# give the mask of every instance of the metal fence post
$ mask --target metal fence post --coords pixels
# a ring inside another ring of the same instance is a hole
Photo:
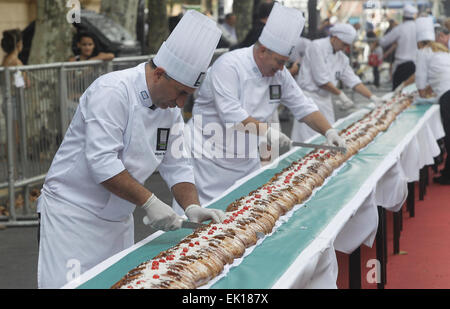
[[[18,104],[18,113],[17,117],[20,117],[20,123],[19,121],[20,127],[20,149],[21,171],[20,178],[28,178],[28,165],[27,156],[28,158],[27,149],[27,145],[26,141],[27,137],[26,124],[26,114],[24,98],[24,88],[20,88],[15,91],[18,93],[18,100],[16,101]]]
[[[11,82],[10,71],[6,66],[5,71],[5,81],[6,115],[7,137],[7,145],[8,175],[8,191],[10,211],[10,221],[16,221],[15,204],[15,172],[14,151],[15,143],[13,117],[13,111],[11,93]]]
[[[106,61],[105,64],[105,71],[106,73],[110,73],[113,72],[114,68],[113,70],[113,62],[111,61]]]
[[[69,125],[69,121],[67,101],[67,75],[65,70],[64,69],[64,64],[62,63],[59,69],[59,90],[60,112],[60,118],[61,134],[61,138],[63,138],[67,129]]]

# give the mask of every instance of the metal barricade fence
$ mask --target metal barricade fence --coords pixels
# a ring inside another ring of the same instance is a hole
[[[117,58],[110,62],[96,61],[91,61],[22,66],[23,67],[0,67],[0,103],[1,107],[0,118],[0,223],[9,226],[37,225],[36,201],[43,182],[50,165],[77,108],[80,97],[93,81],[103,74],[114,71],[130,68],[148,60],[153,56],[139,56],[137,57]],[[21,75],[26,87],[16,87],[18,80]],[[221,49],[216,51],[214,60],[228,50]]]

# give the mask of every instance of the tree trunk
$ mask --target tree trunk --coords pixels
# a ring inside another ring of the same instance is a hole
[[[161,45],[167,38],[169,34],[168,24],[167,9],[167,0],[149,0],[148,3],[149,14],[148,17],[149,32],[148,37],[148,49],[147,53],[152,54],[156,54],[159,49]]]
[[[139,0],[101,0],[101,6],[100,13],[101,13],[109,17],[114,21],[123,26],[131,34],[134,39],[136,39],[136,27],[137,21]]]
[[[67,0],[37,0],[37,16],[35,29],[35,33],[33,39],[28,64],[34,64],[60,62],[66,61],[72,54],[71,48],[74,31],[72,24],[68,22],[67,18],[70,8],[66,7]]]
[[[253,0],[242,0],[238,1],[233,1],[233,13],[237,16],[236,30],[238,38],[238,41],[242,41],[245,37],[252,26],[253,12]]]

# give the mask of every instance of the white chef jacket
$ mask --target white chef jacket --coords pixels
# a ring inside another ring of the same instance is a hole
[[[174,142],[182,150],[183,130],[184,122],[179,109],[149,109],[152,104],[145,77],[145,62],[137,67],[104,75],[96,80],[84,93],[70,126],[60,147],[54,158],[43,187],[43,193],[87,210],[101,218],[112,221],[120,221],[125,219],[133,212],[135,205],[120,198],[104,188],[101,183],[127,169],[133,178],[142,184],[157,168],[170,188],[181,181],[194,183],[193,172],[188,160],[177,153],[172,147]]]
[[[246,147],[239,147],[236,142],[241,138],[239,133],[231,127],[241,122],[250,116],[261,122],[267,122],[279,105],[282,104],[289,108],[297,120],[301,120],[306,116],[318,110],[316,105],[304,95],[287,69],[278,72],[272,77],[263,77],[255,62],[253,54],[253,46],[246,48],[238,49],[223,55],[217,60],[209,70],[203,84],[200,88],[193,109],[193,120],[197,115],[202,115],[202,123],[201,127],[193,121],[189,122],[193,134],[200,132],[202,138],[198,142],[203,143],[214,138],[214,134],[207,135],[207,126],[214,123],[225,133],[223,137],[216,137],[217,144],[223,148],[224,157],[196,158],[192,151],[195,179],[201,202],[205,203],[223,192],[236,181],[260,167],[260,158],[253,156],[258,153],[256,148],[247,149],[250,142],[246,141]],[[245,149],[245,154],[239,151]]]
[[[400,64],[410,61],[415,62],[417,49],[416,32],[416,24],[414,20],[407,20],[394,28],[390,32],[380,39],[379,44],[384,48],[396,42],[398,43],[395,53],[395,59],[393,65],[393,73]]]
[[[334,110],[331,93],[319,87],[330,82],[337,87],[338,81],[342,81],[347,87],[352,88],[361,83],[360,79],[353,71],[350,65],[348,57],[341,51],[335,53],[329,37],[315,40],[310,43],[307,48],[296,80],[301,89],[314,101],[325,118],[332,124],[335,122]],[[298,142],[304,142],[318,133],[316,132],[303,123],[294,122],[291,137],[292,140]]]
[[[329,37],[325,38],[314,40],[308,47],[306,51],[304,60],[297,78],[297,82],[302,90],[310,92],[316,92],[322,96],[331,98],[331,93],[319,87],[329,82],[330,82],[336,87],[340,79],[347,87],[352,88],[361,82],[360,78],[356,75],[350,65],[348,57],[341,51],[334,53],[332,45]]]
[[[429,85],[437,95],[438,99],[445,93],[450,90],[450,53],[444,52],[433,52],[430,47],[417,50],[416,76],[415,79],[417,88],[423,90]]]

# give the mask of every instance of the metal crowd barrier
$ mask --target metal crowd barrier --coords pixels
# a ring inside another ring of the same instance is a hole
[[[0,225],[13,226],[37,225],[36,200],[48,170],[78,105],[79,99],[84,92],[93,81],[104,73],[130,68],[148,60],[152,55],[122,58],[118,58],[108,62],[98,61],[69,62],[15,67],[0,67],[0,198]],[[16,87],[15,73],[23,76],[25,83],[25,87]],[[218,49],[213,60],[227,51],[227,49]]]

